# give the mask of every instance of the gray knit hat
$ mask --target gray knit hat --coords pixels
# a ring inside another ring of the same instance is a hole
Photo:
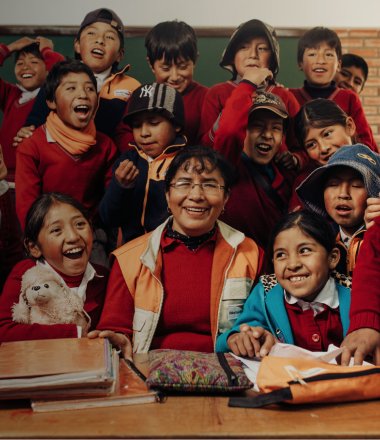
[[[164,84],[154,83],[142,85],[134,91],[129,102],[128,111],[127,115],[123,117],[123,122],[127,125],[132,126],[133,115],[146,111],[150,111],[159,113],[170,119],[172,123],[180,126],[183,131],[185,124],[185,111],[182,97],[180,93],[172,87]]]

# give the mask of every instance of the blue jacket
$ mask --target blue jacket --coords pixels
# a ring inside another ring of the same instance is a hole
[[[243,311],[235,323],[232,329],[220,335],[217,341],[215,352],[230,352],[227,342],[228,337],[234,333],[239,332],[239,326],[244,323],[250,326],[259,326],[269,331],[278,338],[281,342],[294,345],[292,331],[284,302],[284,291],[274,275],[260,277],[260,283],[257,284],[244,305]],[[349,312],[351,297],[351,278],[334,272],[332,274],[337,285],[339,300],[339,308],[343,329],[344,338],[349,328]]]

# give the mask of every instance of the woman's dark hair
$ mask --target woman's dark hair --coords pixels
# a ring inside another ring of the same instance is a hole
[[[25,253],[28,258],[33,258],[29,251],[29,245],[38,244],[38,236],[44,224],[45,219],[51,207],[59,203],[71,205],[80,212],[89,223],[91,225],[89,214],[82,204],[72,197],[63,193],[55,192],[49,192],[51,193],[46,193],[37,198],[30,208],[26,216],[24,236],[23,244]],[[43,255],[38,259],[43,261]]]
[[[295,117],[294,124],[294,131],[298,141],[301,146],[304,147],[304,141],[311,127],[312,128],[322,128],[335,125],[340,125],[346,128],[346,121],[348,116],[336,103],[331,100],[319,98],[308,102],[301,108]],[[355,135],[352,140],[356,144],[356,136]]]
[[[337,55],[338,61],[341,60],[342,55],[342,51],[341,42],[336,32],[328,28],[324,27],[315,27],[305,33],[301,38],[298,43],[297,54],[297,62],[303,62],[303,56],[306,48],[318,48],[322,43],[326,43],[331,49],[335,49]]]
[[[166,191],[169,191],[172,182],[178,170],[182,168],[187,171],[190,167],[191,159],[194,159],[200,164],[192,169],[199,174],[202,174],[203,172],[210,173],[217,169],[220,173],[223,179],[225,188],[225,194],[229,193],[236,176],[236,170],[228,161],[228,160],[215,150],[211,148],[200,145],[196,145],[192,146],[187,146],[178,153],[171,163],[167,171],[165,178]]]
[[[197,39],[193,28],[184,22],[172,21],[166,21],[158,24],[151,29],[147,35],[145,41],[145,46],[147,50],[147,55],[152,68],[155,60],[161,60],[164,55],[165,59],[165,63],[168,64],[171,62],[177,63],[177,59],[183,57],[186,61],[191,60],[195,64],[197,60],[198,53],[197,48]]]
[[[28,45],[17,51],[16,50],[15,57],[15,64],[16,64],[20,56],[20,55],[31,54],[35,56],[37,58],[44,60],[44,59],[40,51],[39,46],[35,43],[31,43],[33,44]]]
[[[80,61],[76,60],[70,60],[58,62],[53,66],[48,75],[45,81],[44,86],[47,101],[55,102],[55,93],[61,82],[64,77],[71,73],[86,73],[89,77],[95,88],[97,91],[97,82],[95,77],[91,69],[85,64]]]
[[[266,255],[266,262],[272,273],[273,273],[273,265],[272,260],[274,255],[273,250],[274,244],[277,237],[281,232],[297,227],[306,235],[310,237],[325,248],[329,255],[336,245],[336,238],[328,220],[316,213],[304,210],[305,211],[299,211],[284,215],[275,225],[271,233],[268,244]]]

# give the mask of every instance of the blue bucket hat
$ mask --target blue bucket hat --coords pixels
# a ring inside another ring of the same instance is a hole
[[[302,183],[296,190],[297,195],[305,207],[309,210],[320,214],[326,218],[330,217],[325,209],[324,196],[324,186],[326,182],[326,173],[334,167],[340,166],[344,166],[355,169],[362,175],[364,184],[369,197],[378,198],[380,190],[380,155],[370,150],[367,146],[361,144],[357,144],[352,146],[350,145],[341,147],[330,159],[327,165],[321,167],[312,172]]]

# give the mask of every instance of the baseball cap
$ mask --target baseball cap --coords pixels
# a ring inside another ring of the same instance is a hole
[[[183,101],[181,94],[176,90],[174,88],[164,84],[154,83],[142,85],[134,91],[129,102],[128,111],[127,115],[123,119],[124,123],[132,127],[133,115],[145,111],[150,111],[160,113],[169,119],[175,124],[180,126],[183,131],[185,124],[185,113]]]
[[[289,125],[290,121],[289,115],[285,105],[281,99],[281,98],[276,95],[270,93],[264,92],[257,92],[259,97],[256,97],[255,101],[249,111],[249,115],[255,111],[261,109],[266,109],[271,111],[275,113],[284,119],[284,128],[283,130],[285,133]]]
[[[360,144],[344,146],[337,150],[326,165],[316,169],[308,176],[296,190],[297,195],[303,204],[307,209],[318,213],[327,218],[329,217],[325,208],[324,197],[324,188],[328,172],[335,167],[340,166],[344,166],[352,168],[359,172],[362,176],[365,187],[369,197],[378,198],[380,190],[380,155],[370,150],[367,146]]]

